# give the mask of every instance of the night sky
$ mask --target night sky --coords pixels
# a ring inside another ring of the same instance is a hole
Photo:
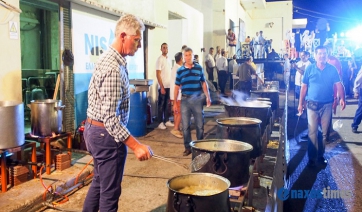
[[[362,24],[362,0],[293,0],[293,18],[307,18],[308,22],[307,29],[311,30],[315,29],[318,19],[323,18],[327,19],[330,25],[331,32],[340,32],[348,30],[352,28],[358,24]],[[267,0],[267,2],[276,1],[274,0]]]

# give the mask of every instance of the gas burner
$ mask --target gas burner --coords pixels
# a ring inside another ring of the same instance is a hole
[[[230,186],[229,190],[242,190],[244,186],[242,184],[241,186],[231,187]]]

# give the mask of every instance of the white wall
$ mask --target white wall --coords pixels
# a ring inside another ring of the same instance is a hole
[[[203,47],[203,37],[204,37],[203,33],[204,29],[203,25],[204,21],[203,14],[199,11],[183,2],[178,0],[170,0],[168,6],[168,10],[174,13],[177,13],[185,19],[178,19],[183,21],[181,21],[181,25],[177,25],[177,30],[172,30],[176,27],[170,25],[174,24],[174,20],[168,21],[168,44],[175,43],[180,43],[176,38],[180,37],[180,32],[181,34],[181,45],[176,46],[169,50],[169,56],[174,56],[175,53],[181,50],[182,45],[186,45],[192,49],[194,54],[199,54],[199,61],[201,65],[203,61],[203,56],[201,50]]]
[[[276,50],[274,51],[280,52],[282,40],[285,38],[285,34],[288,29],[292,29],[292,15],[293,17],[292,8],[293,8],[292,1],[282,1],[280,2],[266,2],[266,9],[253,10],[251,14],[252,22],[252,26],[250,35],[253,37],[255,36],[255,32],[262,30],[264,36],[268,39],[273,39],[272,47]],[[274,22],[273,28],[268,27],[267,23]]]
[[[0,28],[0,44],[1,48],[0,55],[0,101],[11,100],[22,101],[21,69],[21,60],[20,37],[20,14],[16,12],[11,12],[0,5],[0,21],[1,19]],[[9,30],[9,21],[14,21],[17,25],[17,31],[18,39],[10,39]],[[19,8],[19,0],[7,0],[6,2],[10,4]]]

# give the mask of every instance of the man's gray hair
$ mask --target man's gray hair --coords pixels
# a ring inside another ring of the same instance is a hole
[[[145,27],[142,21],[137,17],[133,15],[129,14],[122,16],[117,22],[115,31],[115,35],[116,37],[122,33],[123,32],[124,32],[129,35],[135,35],[137,31],[137,30],[144,31]]]
[[[186,47],[184,50],[184,52],[189,52],[193,53],[193,51],[190,47]]]

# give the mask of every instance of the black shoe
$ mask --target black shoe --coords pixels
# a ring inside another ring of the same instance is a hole
[[[184,153],[183,151],[183,156],[187,156],[191,154],[191,152],[192,154],[191,149],[185,149]]]
[[[357,128],[352,128],[352,132],[354,133],[358,133],[357,130]]]
[[[310,167],[315,167],[316,165],[315,161],[309,160],[307,165]]]
[[[319,157],[318,159],[319,160],[317,161],[323,165],[327,165],[328,164],[328,160],[323,157]]]

